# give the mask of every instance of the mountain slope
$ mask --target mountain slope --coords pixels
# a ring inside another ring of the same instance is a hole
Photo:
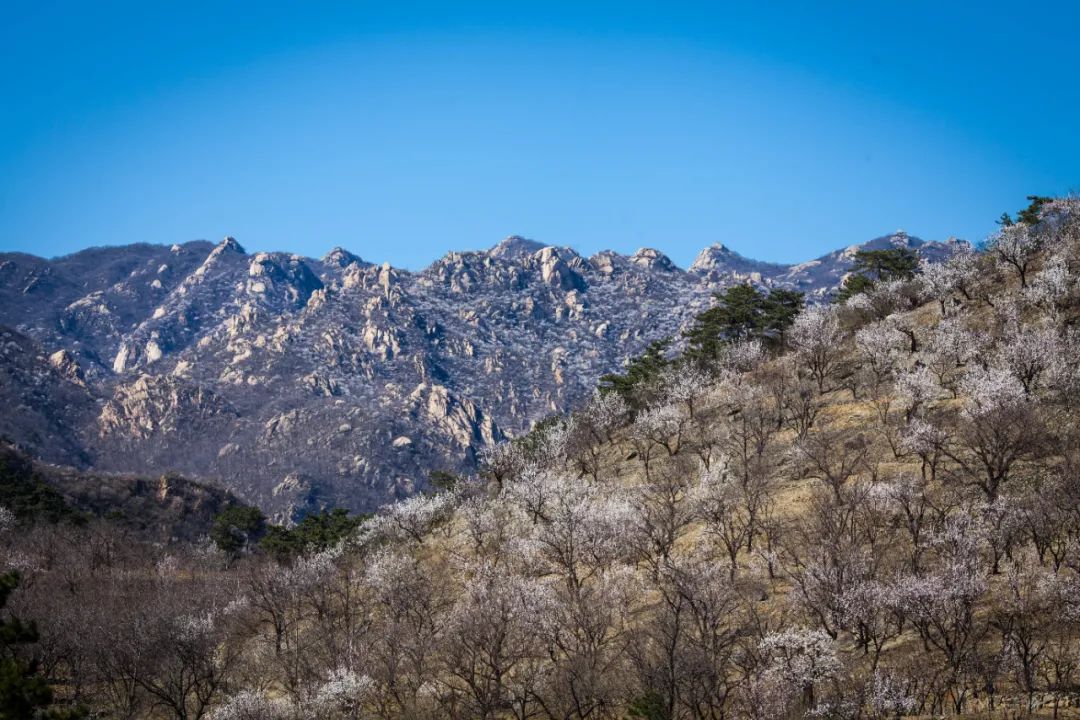
[[[36,355],[61,352],[65,372],[76,374],[94,404],[90,412],[46,408],[42,422],[62,423],[69,447],[45,439],[32,445],[40,453],[106,470],[149,472],[175,471],[219,480],[246,498],[283,515],[336,503],[364,511],[422,488],[432,467],[467,472],[480,449],[584,400],[602,374],[616,369],[650,342],[672,333],[709,305],[712,292],[737,282],[799,289],[816,298],[825,297],[848,272],[854,247],[794,267],[757,263],[718,246],[705,251],[687,272],[656,250],[642,249],[630,256],[604,251],[586,259],[573,251],[512,236],[487,252],[450,253],[419,273],[372,265],[340,248],[317,260],[281,253],[248,253],[231,237],[219,243],[94,249],[56,260],[0,254],[0,318],[37,343]],[[929,243],[900,233],[870,243],[905,245],[932,259],[949,255],[959,243]]]

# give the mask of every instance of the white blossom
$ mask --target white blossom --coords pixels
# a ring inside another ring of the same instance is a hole
[[[932,372],[927,367],[918,367],[899,374],[896,380],[896,392],[898,397],[909,409],[910,413],[939,397],[941,390]]]
[[[348,668],[338,668],[332,671],[316,691],[312,700],[312,706],[322,712],[336,712],[346,714],[353,714],[358,706],[364,701],[374,686],[374,681],[368,676],[354,671]]]
[[[694,365],[687,363],[682,363],[677,365],[666,368],[659,379],[658,386],[659,394],[664,405],[673,405],[686,404],[692,414],[694,401],[704,395],[710,383],[710,377]]]
[[[179,560],[175,555],[169,554],[165,554],[159,559],[155,565],[155,571],[159,579],[167,579],[175,575],[179,569],[180,565]]]
[[[942,430],[920,418],[914,417],[900,433],[900,449],[918,454],[929,454],[933,449],[942,445],[946,439],[946,435]]]
[[[970,245],[964,244],[959,247],[955,253],[943,262],[932,262],[926,259],[921,260],[918,279],[925,293],[931,298],[939,300],[942,304],[954,292],[967,293],[979,275],[979,256]]]
[[[610,432],[620,424],[624,422],[629,413],[629,407],[621,395],[615,392],[603,392],[599,390],[595,390],[590,400],[585,406],[582,411],[583,418],[602,439],[606,439]]]
[[[883,717],[897,717],[915,712],[919,705],[918,701],[911,692],[910,684],[905,682],[894,676],[879,670],[875,672],[868,694],[868,704],[873,711]]]
[[[864,293],[869,300],[870,306],[876,315],[883,318],[888,316],[899,310],[911,309],[913,292],[915,288],[914,281],[900,278],[895,278],[877,282]]]
[[[966,371],[960,382],[961,391],[966,395],[964,411],[967,416],[974,418],[1002,409],[1019,406],[1025,402],[1026,397],[1023,386],[1013,373],[997,367],[984,368],[980,366],[973,366]]]
[[[210,720],[286,720],[295,716],[288,702],[283,699],[272,699],[261,693],[248,690],[244,690],[226,699],[221,705],[212,710],[209,715]]]
[[[216,616],[211,610],[203,613],[188,615],[182,615],[176,618],[173,623],[179,639],[185,642],[194,643],[204,641],[212,635],[216,627]]]
[[[676,447],[673,442],[677,443],[677,438],[686,420],[680,410],[672,405],[667,404],[651,407],[638,414],[634,422],[632,429],[636,436],[668,447]]]
[[[427,532],[438,522],[448,517],[458,499],[454,493],[443,492],[431,495],[418,495],[384,506],[377,515],[360,527],[363,539],[380,538],[397,538],[422,542]]]
[[[835,641],[821,629],[803,628],[790,628],[766,635],[759,644],[759,649],[768,660],[767,672],[774,674],[793,687],[800,688],[812,685],[838,673],[842,668],[838,655]]]
[[[1047,323],[1036,324],[1023,322],[1015,317],[1009,319],[998,351],[995,355],[996,362],[1013,374],[1027,392],[1034,391],[1045,374],[1053,374],[1058,364],[1067,360],[1064,343],[1056,330]]]
[[[16,522],[16,519],[13,513],[6,507],[0,506],[0,536],[4,535],[14,527]]]
[[[980,355],[990,342],[990,338],[986,334],[969,329],[959,316],[951,316],[942,319],[928,334],[926,341],[926,350],[935,363],[939,363],[945,368],[962,366]]]
[[[526,482],[515,484],[509,495],[522,505],[526,512],[537,520],[531,528],[539,559],[546,564],[551,572],[564,572],[576,578],[584,568],[592,568],[609,564],[629,551],[626,532],[633,519],[633,509],[629,502],[615,489],[585,478],[570,478],[554,473],[537,473]]]
[[[893,322],[885,320],[867,325],[859,329],[855,334],[856,349],[877,377],[881,378],[894,371],[909,343],[906,335],[897,328]]]
[[[718,365],[722,372],[739,373],[749,372],[759,366],[766,358],[765,347],[759,339],[744,339],[723,344],[719,352]]]
[[[1048,305],[1052,307],[1066,298],[1070,291],[1074,281],[1065,258],[1058,254],[1054,254],[1033,278],[1029,286],[1025,289],[1024,294],[1031,302]]]
[[[1044,236],[1034,228],[1024,223],[1018,223],[1004,227],[992,236],[988,244],[989,248],[1000,264],[1006,265],[1015,270],[1021,281],[1022,286],[1027,286],[1027,276],[1030,265],[1042,249],[1044,244]]]
[[[789,342],[802,359],[817,382],[819,390],[824,390],[825,380],[831,373],[837,361],[843,334],[837,313],[832,306],[812,306],[803,310],[795,319],[789,332]]]

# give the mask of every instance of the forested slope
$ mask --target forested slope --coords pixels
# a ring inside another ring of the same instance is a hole
[[[844,302],[786,313],[767,297],[724,295],[679,358],[654,348],[573,415],[542,423],[528,436],[490,449],[480,476],[440,482],[445,489],[388,506],[338,542],[308,543],[283,554],[260,551],[254,543],[227,554],[206,546],[184,551],[139,547],[96,565],[50,564],[43,534],[7,533],[5,540],[26,581],[9,609],[40,622],[42,668],[67,698],[119,717],[309,718],[837,718],[1069,716],[1080,697],[1080,366],[1080,200],[1037,201],[979,251],[912,272],[884,266],[849,284]]]

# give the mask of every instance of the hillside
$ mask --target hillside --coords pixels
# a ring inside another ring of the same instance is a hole
[[[226,508],[240,504],[236,497],[225,491],[176,476],[153,478],[90,472],[35,461],[16,448],[0,442],[0,505],[23,521],[44,520],[82,526],[93,521],[103,521],[113,529],[126,533],[133,539],[161,544],[194,543],[204,539],[210,532],[214,518]]]
[[[909,278],[878,280],[842,304],[810,306],[777,338],[727,339],[712,357],[662,364],[639,383],[596,395],[583,408],[486,452],[483,472],[448,489],[390,504],[340,545],[283,558],[256,551],[232,559],[199,551],[162,556],[152,549],[89,574],[72,594],[55,591],[69,579],[37,562],[44,550],[9,534],[33,581],[14,607],[42,624],[44,654],[55,682],[94,706],[124,717],[304,718],[651,718],[727,718],[1076,717],[1080,694],[1080,445],[1077,319],[1080,315],[1080,203],[1072,198],[1039,204],[1034,220],[1005,227],[984,253],[964,253]],[[104,611],[116,643],[89,642],[64,628],[90,622]]]
[[[606,251],[585,259],[573,251],[513,237],[484,252],[450,253],[419,273],[372,265],[340,248],[317,260],[279,253],[248,253],[234,240],[94,249],[52,260],[14,254],[0,254],[0,318],[10,350],[0,357],[0,370],[12,379],[1,389],[21,412],[0,426],[0,432],[49,460],[103,470],[157,474],[174,471],[216,482],[285,519],[334,504],[365,511],[425,488],[430,470],[475,471],[477,452],[585,401],[602,374],[615,371],[652,341],[674,334],[710,303],[712,292],[742,282],[794,289],[820,300],[840,285],[858,248],[906,247],[932,262],[949,256],[967,244],[926,242],[901,232],[791,267],[750,261],[719,245],[706,249],[686,272],[656,250],[643,249],[628,257]]]

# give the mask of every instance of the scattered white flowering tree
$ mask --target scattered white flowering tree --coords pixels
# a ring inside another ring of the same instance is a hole
[[[836,370],[841,357],[841,344],[843,334],[836,311],[831,306],[811,306],[801,312],[794,321],[789,333],[789,343],[795,350],[817,385],[819,393],[824,393],[828,382]]]
[[[793,699],[806,711],[814,710],[819,699],[821,686],[839,680],[842,667],[834,640],[821,630],[806,628],[792,628],[768,634],[761,641],[759,648],[764,660],[766,679],[790,690]]]
[[[868,324],[855,332],[855,347],[863,364],[869,371],[874,380],[875,385],[880,385],[894,373],[904,356],[908,340],[907,336],[897,328],[894,322],[887,320]]]
[[[1064,343],[1056,329],[1046,323],[1036,325],[1013,319],[1008,322],[994,359],[1018,380],[1026,393],[1036,390],[1042,380],[1048,375],[1054,374],[1060,363],[1067,360]]]
[[[734,581],[738,568],[739,553],[744,549],[751,550],[753,537],[757,528],[757,522],[769,500],[768,488],[764,479],[756,479],[745,483],[736,475],[730,472],[727,462],[718,462],[702,473],[699,481],[690,491],[690,501],[708,536],[721,545],[728,559],[730,580]]]
[[[689,417],[683,414],[680,409],[672,405],[663,405],[656,407],[651,407],[639,413],[629,430],[630,438],[636,449],[643,466],[647,481],[651,479],[653,462],[659,449],[663,449],[668,457],[674,456],[681,450],[684,434],[690,423]]]
[[[844,490],[849,481],[859,472],[867,469],[867,459],[869,447],[866,436],[856,429],[834,424],[818,428],[795,443],[792,449],[794,457],[805,462],[807,474],[821,481],[832,493],[837,502],[844,503]]]
[[[999,263],[1012,269],[1018,277],[1022,287],[1027,287],[1030,270],[1043,247],[1046,239],[1042,232],[1026,223],[1018,223],[1001,228],[990,240],[987,247]]]
[[[969,363],[981,357],[989,345],[989,337],[984,333],[969,329],[962,316],[955,315],[942,319],[928,334],[922,355],[926,365],[934,372],[940,385],[950,390],[955,398],[958,392],[957,383],[961,370]]]
[[[972,294],[980,273],[980,256],[968,245],[963,245],[951,256],[943,262],[932,262],[925,259],[920,262],[918,279],[926,296],[938,302],[942,316],[946,315],[948,303],[957,292],[967,301],[973,300]]]

